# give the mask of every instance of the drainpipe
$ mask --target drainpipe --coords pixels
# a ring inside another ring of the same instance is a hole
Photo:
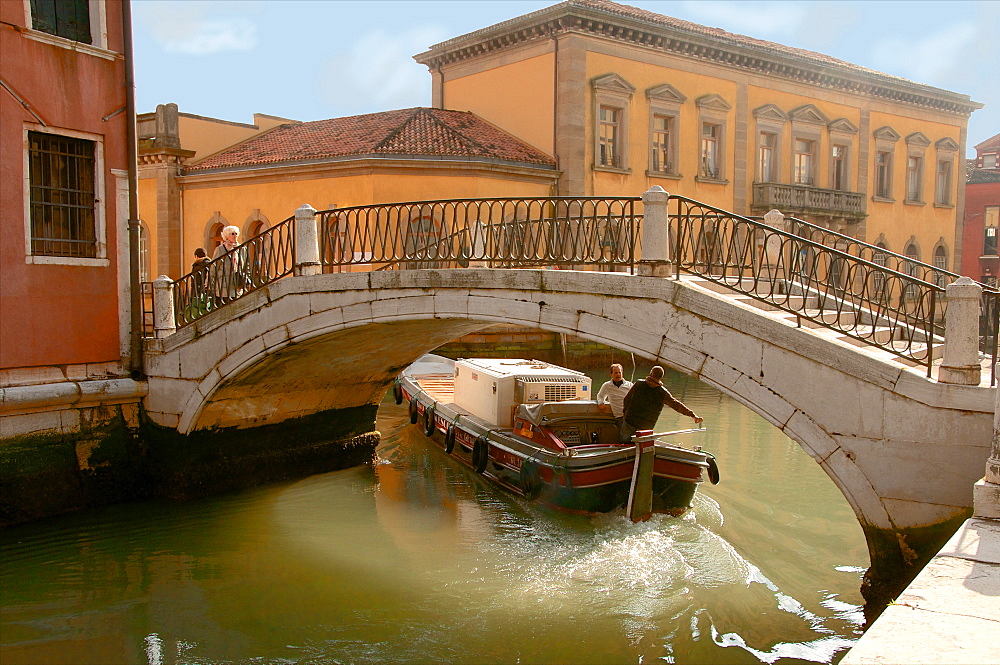
[[[143,375],[141,348],[142,312],[142,299],[139,270],[140,259],[139,250],[140,227],[137,196],[138,183],[137,162],[137,139],[133,50],[131,0],[122,0],[122,21],[126,86],[126,112],[128,175],[128,221],[130,296],[131,300],[130,313],[130,371],[133,379],[141,379]]]

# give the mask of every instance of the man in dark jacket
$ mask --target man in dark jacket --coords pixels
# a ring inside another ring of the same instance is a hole
[[[635,383],[624,398],[624,419],[620,427],[621,443],[630,443],[635,432],[639,430],[650,430],[654,428],[663,406],[667,405],[679,413],[693,418],[695,424],[700,424],[704,420],[676,398],[662,385],[663,367],[654,366],[645,380]]]

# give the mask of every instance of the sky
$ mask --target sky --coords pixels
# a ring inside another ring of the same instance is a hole
[[[438,43],[557,3],[552,0],[132,0],[138,112],[153,112],[157,104],[175,102],[181,112],[252,124],[254,112],[305,121],[430,105],[431,79],[427,68],[411,58]],[[967,156],[975,156],[974,145],[1000,133],[1000,63],[994,46],[1000,27],[1000,1],[842,0],[633,0],[625,4],[712,27],[822,53],[889,74],[970,96],[985,106],[970,117]]]

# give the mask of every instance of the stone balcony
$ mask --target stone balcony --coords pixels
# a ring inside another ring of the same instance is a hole
[[[814,186],[773,183],[754,183],[751,210],[756,213],[763,213],[775,208],[787,215],[797,216],[804,215],[814,215],[855,220],[862,220],[867,216],[865,197],[862,193],[819,188]]]

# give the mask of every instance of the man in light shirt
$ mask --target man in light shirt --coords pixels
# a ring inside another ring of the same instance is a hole
[[[623,367],[616,363],[611,365],[610,370],[611,380],[604,383],[597,394],[596,401],[600,404],[610,404],[615,420],[617,426],[621,427],[624,412],[623,399],[633,384],[623,379]]]

